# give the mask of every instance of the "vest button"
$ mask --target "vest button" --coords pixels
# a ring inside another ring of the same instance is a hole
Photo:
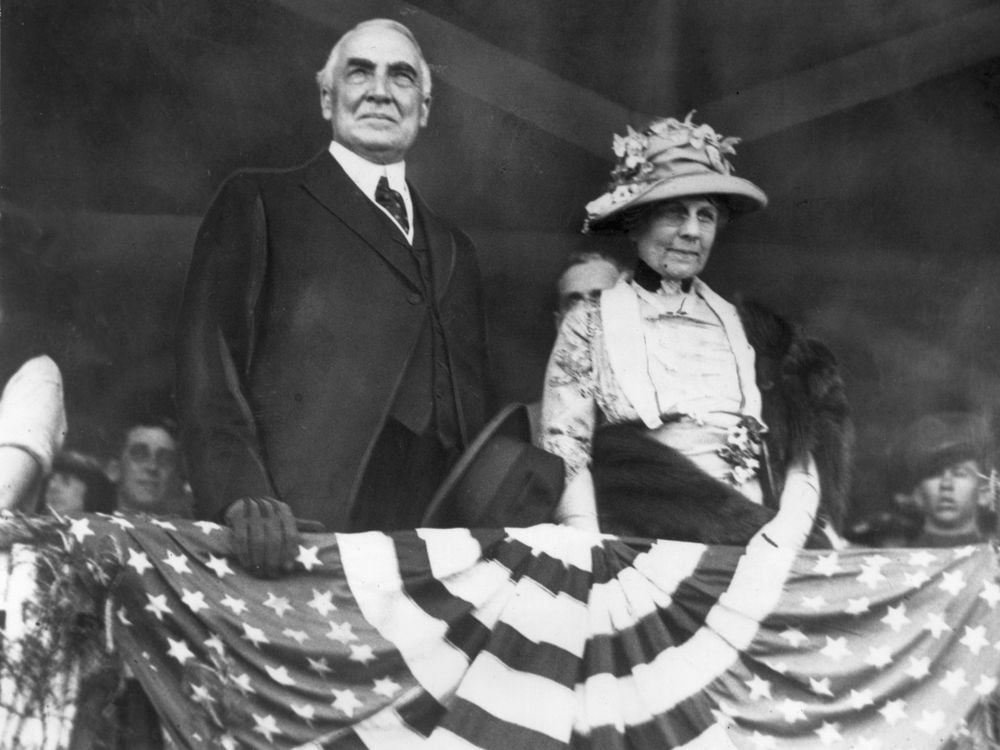
[[[423,301],[423,297],[420,293],[416,292],[410,292],[407,296],[407,300],[410,304],[415,305],[419,304]]]

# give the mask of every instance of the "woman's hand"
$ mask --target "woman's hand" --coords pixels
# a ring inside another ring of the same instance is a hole
[[[582,469],[570,481],[565,488],[555,512],[556,521],[561,524],[570,526],[585,531],[599,533],[600,531],[597,515],[596,504],[592,477],[589,469]]]
[[[785,485],[781,495],[777,516],[766,524],[762,532],[771,543],[781,547],[791,547],[800,548],[804,546],[812,528],[819,508],[820,486],[818,471],[811,453],[806,456],[792,463],[787,470]]]
[[[818,502],[820,491],[820,481],[815,461],[811,453],[807,453],[804,457],[796,460],[790,464],[786,473],[785,489],[782,493],[780,506],[783,506],[786,496],[803,492],[810,492],[815,493]]]

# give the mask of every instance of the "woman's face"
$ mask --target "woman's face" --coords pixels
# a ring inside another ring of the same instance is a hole
[[[702,271],[708,261],[720,222],[720,209],[716,204],[704,197],[692,197],[667,200],[654,204],[645,220],[629,234],[636,244],[639,258],[667,280],[681,281],[695,277]]]
[[[56,471],[50,477],[45,494],[45,504],[52,510],[62,513],[73,513],[84,512],[87,486],[83,479],[68,473]]]

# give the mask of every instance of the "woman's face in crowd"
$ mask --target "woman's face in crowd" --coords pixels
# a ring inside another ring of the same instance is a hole
[[[707,264],[720,222],[720,209],[716,204],[704,197],[692,197],[667,200],[653,205],[647,218],[629,234],[636,244],[639,258],[667,280],[682,281],[697,276]]]
[[[45,504],[52,510],[62,513],[76,513],[85,511],[85,503],[87,486],[83,479],[75,475],[56,471],[51,476],[45,494]]]

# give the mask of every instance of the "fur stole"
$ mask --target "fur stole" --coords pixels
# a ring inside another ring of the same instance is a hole
[[[649,438],[643,425],[623,424],[601,427],[594,436],[592,469],[602,529],[610,533],[691,541],[710,544],[745,544],[755,532],[775,514],[788,466],[795,459],[811,452],[816,462],[821,482],[820,516],[839,531],[848,497],[853,431],[845,390],[834,356],[822,343],[805,337],[799,329],[757,304],[746,302],[737,305],[748,340],[755,350],[756,381],[762,397],[762,416],[770,431],[765,436],[765,455],[760,475],[766,505],[756,505],[727,484],[710,477],[683,455]],[[807,547],[829,547],[826,537],[815,527]],[[669,498],[669,513],[665,513],[664,498]]]

